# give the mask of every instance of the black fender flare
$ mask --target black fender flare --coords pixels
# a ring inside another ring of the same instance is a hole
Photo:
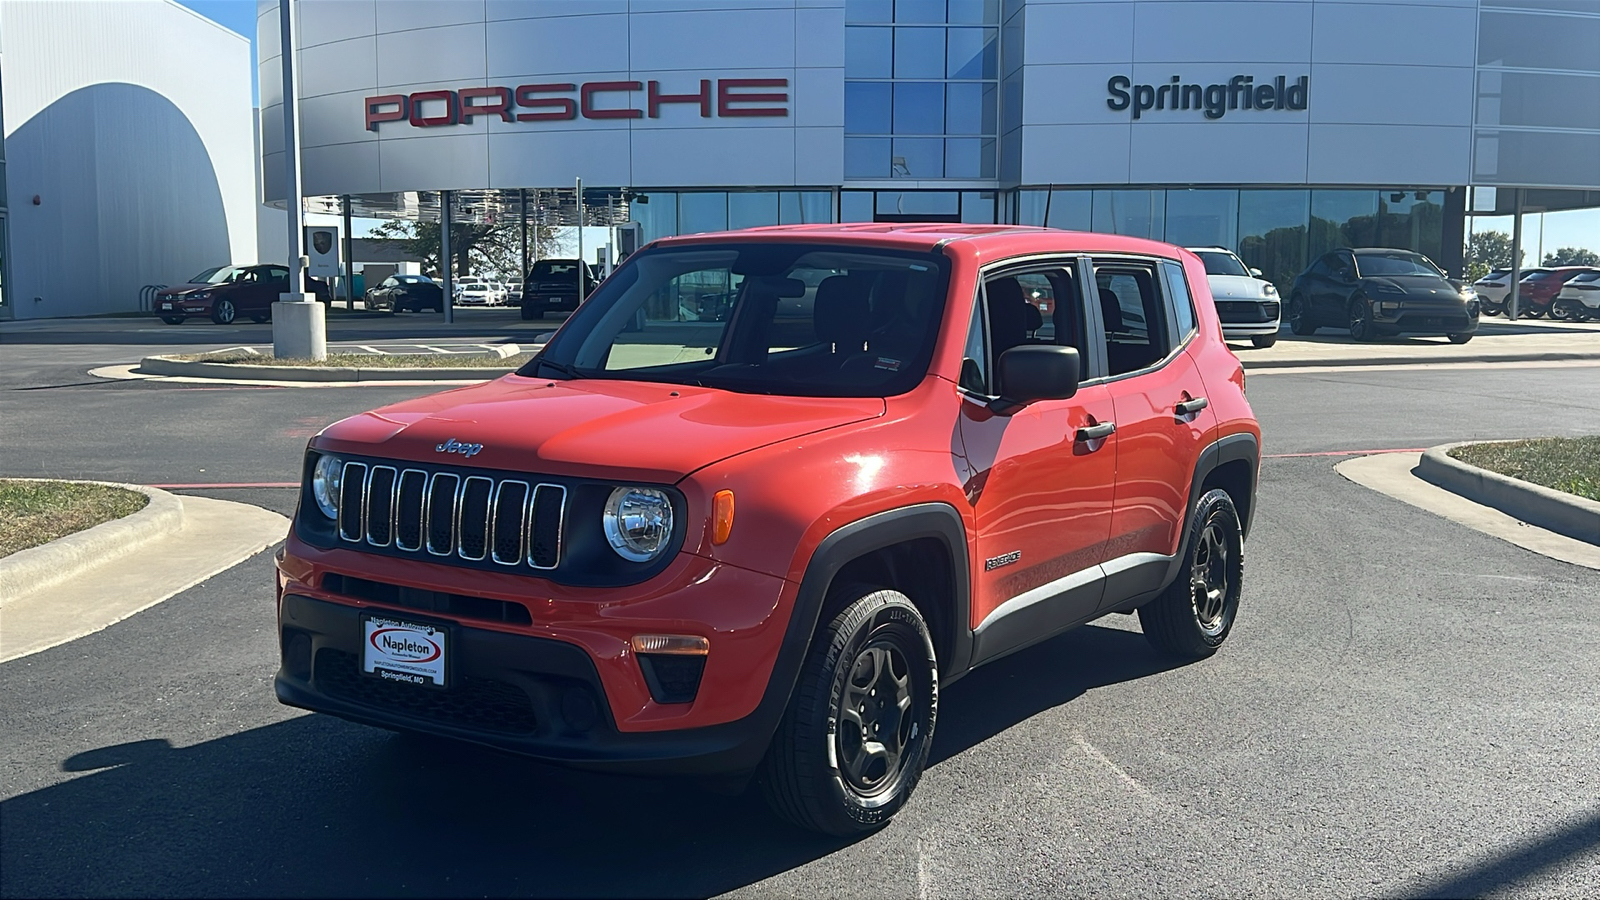
[[[760,707],[764,737],[770,740],[789,701],[818,625],[823,604],[837,574],[848,562],[874,551],[910,540],[932,538],[944,544],[951,561],[952,599],[947,621],[933,624],[936,630],[948,635],[948,658],[941,660],[941,676],[947,684],[970,669],[972,642],[970,624],[970,570],[964,522],[955,508],[943,502],[928,502],[876,513],[842,526],[823,539],[808,561]]]
[[[1250,501],[1242,512],[1241,524],[1241,538],[1248,538],[1256,507],[1255,500],[1259,478],[1260,441],[1253,433],[1241,432],[1219,438],[1204,449],[1197,460],[1184,513],[1184,526],[1180,540],[1187,541],[1189,516],[1201,496],[1201,490],[1210,474],[1221,465],[1241,460],[1247,462],[1251,473],[1249,487]],[[1185,546],[1181,542],[1177,552],[1170,562],[1162,584],[1163,591],[1182,570]]]

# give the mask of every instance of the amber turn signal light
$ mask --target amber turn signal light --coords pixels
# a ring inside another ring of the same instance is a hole
[[[735,508],[734,493],[730,490],[720,490],[714,495],[712,540],[715,545],[721,545],[729,539],[734,520]]]
[[[631,640],[631,649],[637,654],[679,655],[690,656],[706,656],[709,652],[709,641],[706,637],[682,635],[644,634],[634,636]]]

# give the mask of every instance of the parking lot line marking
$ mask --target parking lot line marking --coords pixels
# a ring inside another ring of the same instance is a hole
[[[420,345],[424,349],[435,353],[444,354],[455,352],[447,349],[425,345]]]
[[[374,354],[384,355],[388,355],[386,351],[381,350],[375,347],[368,345],[357,345],[358,348]]]
[[[1079,747],[1090,757],[1108,768],[1133,790],[1145,798],[1153,801],[1157,799],[1155,795],[1089,743],[1079,734],[1074,738]]]
[[[1401,453],[1423,453],[1427,448],[1405,448],[1401,449],[1371,449],[1274,454],[1266,454],[1261,458],[1268,459],[1319,457],[1344,456],[1356,456]]]
[[[246,489],[269,488],[295,488],[300,486],[300,482],[264,482],[260,483],[193,483],[151,484],[145,486],[155,488],[168,490],[185,489]]]

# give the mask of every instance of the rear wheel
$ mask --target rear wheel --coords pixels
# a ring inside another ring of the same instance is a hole
[[[160,317],[163,322],[170,325],[178,325],[182,324],[186,317],[179,315],[164,315]]]
[[[1253,346],[1258,349],[1266,349],[1274,346],[1277,341],[1277,335],[1258,335],[1251,338]]]
[[[1546,310],[1530,307],[1518,310],[1521,317],[1537,319],[1544,316]]]
[[[1464,344],[1470,341],[1475,336],[1471,333],[1454,333],[1447,336],[1449,341],[1453,344]]]
[[[779,815],[800,827],[839,836],[857,835],[881,827],[906,803],[922,774],[931,745],[937,712],[937,663],[928,630],[917,608],[899,591],[859,588],[851,592],[859,595],[814,640],[790,702],[764,762],[762,786],[769,803]]]
[[[1317,330],[1318,326],[1312,321],[1307,302],[1302,295],[1297,294],[1290,297],[1288,305],[1288,313],[1287,317],[1292,333],[1299,336],[1308,336],[1314,334]]]
[[[1211,656],[1227,638],[1236,617],[1241,594],[1243,554],[1242,530],[1232,498],[1222,489],[1211,489],[1199,499],[1190,518],[1189,534],[1186,544],[1184,565],[1178,577],[1154,600],[1139,609],[1140,624],[1147,639],[1156,649],[1167,656],[1191,660]]]
[[[218,299],[214,301],[211,316],[214,323],[223,325],[233,323],[237,317],[237,310],[233,302],[228,299]]]
[[[1370,306],[1364,298],[1358,297],[1351,301],[1349,308],[1349,329],[1352,339],[1358,342],[1370,342],[1376,339],[1376,332],[1372,323]]]
[[[1580,319],[1582,315],[1581,311],[1582,307],[1576,300],[1566,299],[1554,301],[1550,309],[1550,317],[1555,320],[1568,321]]]

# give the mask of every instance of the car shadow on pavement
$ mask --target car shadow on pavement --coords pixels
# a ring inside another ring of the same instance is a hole
[[[161,895],[171,896],[404,895],[705,896],[750,884],[832,853],[848,842],[805,833],[774,819],[755,790],[729,797],[681,781],[617,777],[554,767],[471,745],[370,729],[318,714],[302,716],[183,748],[155,738],[81,752],[62,763],[64,772],[86,774],[0,803],[0,896]],[[979,670],[944,694],[933,762],[937,764],[1044,710],[1068,702],[1093,688],[1166,669],[1137,633],[1085,627]]]

